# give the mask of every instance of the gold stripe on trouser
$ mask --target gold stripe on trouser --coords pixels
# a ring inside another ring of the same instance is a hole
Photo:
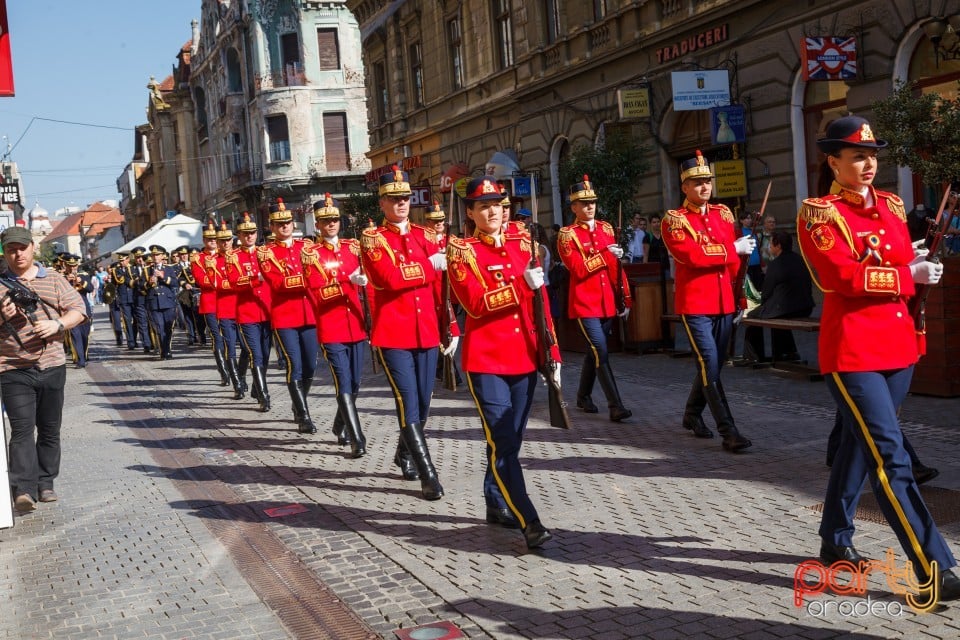
[[[402,396],[394,380],[390,370],[383,355],[382,350],[378,349],[377,351],[380,357],[381,362],[388,381],[394,394],[397,404],[399,413],[398,418],[401,430],[407,426],[405,418],[405,414]]]
[[[69,350],[71,355],[71,359],[74,363],[79,362],[78,353],[73,343],[72,335],[68,329],[64,333],[64,342],[66,346]]]
[[[290,385],[292,377],[292,362],[285,348],[277,330],[274,328],[274,339],[278,352],[282,354],[286,362],[286,383]]]
[[[248,356],[249,361],[249,365],[251,369],[254,367],[254,355],[251,349],[244,333],[242,330],[240,323],[237,323],[237,333],[243,349],[245,350]]]
[[[150,339],[151,343],[151,347],[157,348],[157,344],[158,346],[160,341],[159,337],[159,333],[155,326],[150,322],[148,322],[148,332]]]
[[[847,405],[850,409],[868,447],[871,456],[876,464],[878,479],[883,490],[894,510],[898,520],[906,533],[914,552],[921,562],[924,573],[928,577],[931,573],[931,566],[914,531],[912,526],[890,485],[884,466],[882,457],[877,448],[874,440],[856,404],[847,391],[838,373],[834,371],[831,375]]]
[[[688,337],[691,347],[697,358],[699,368],[701,373],[702,383],[704,387],[708,386],[709,382],[707,378],[706,366],[702,356],[692,335],[692,333],[687,323],[685,315],[681,315],[680,317]]]
[[[320,347],[323,353],[324,357],[330,369],[334,385],[335,392],[335,396],[340,396],[339,387],[339,382],[338,377],[334,368],[328,356],[327,351],[323,344],[321,342]]]
[[[487,420],[485,416],[480,402],[474,389],[470,372],[466,372],[467,380],[469,389],[477,407],[484,433],[486,441],[491,450],[490,458],[488,462],[492,473],[504,499],[510,510],[517,518],[521,528],[525,528],[527,523],[520,512],[512,502],[509,492],[497,472],[496,461],[497,463],[497,449]]]
[[[599,354],[597,350],[590,339],[588,334],[580,318],[578,318],[577,322],[586,340],[588,346],[593,354],[594,358],[595,365],[598,369],[600,365]]]

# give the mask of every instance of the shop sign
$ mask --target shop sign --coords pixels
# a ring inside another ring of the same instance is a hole
[[[412,186],[411,190],[410,207],[432,207],[431,188],[427,186]]]
[[[639,87],[641,88],[621,89],[617,91],[617,98],[620,120],[631,119],[649,118],[651,115],[650,110],[649,91],[649,87]]]
[[[686,37],[679,41],[656,50],[657,62],[661,63],[682,58],[687,55],[725,41],[728,39],[728,24],[723,24]]]
[[[692,110],[705,110],[713,107],[729,105],[730,101],[729,79],[728,70],[703,70],[684,72],[671,72],[673,107],[675,111]]]
[[[856,39],[852,37],[806,37],[801,40],[801,53],[803,73],[803,80],[808,81],[854,80],[857,76],[857,58]]]
[[[735,160],[715,161],[712,166],[714,177],[714,193],[717,198],[724,198],[741,197],[747,195],[745,161],[741,159]]]
[[[19,186],[16,182],[12,183],[0,184],[0,204],[20,204]]]
[[[512,187],[511,192],[514,197],[527,198],[531,196],[533,188],[536,188],[539,193],[539,182],[535,176],[521,176],[512,178]]]
[[[745,114],[743,105],[731,105],[720,107],[715,107],[710,110],[711,116],[711,136],[713,144],[728,144],[745,142]]]
[[[469,175],[469,168],[464,162],[458,162],[450,167],[447,171],[442,174],[440,181],[440,193],[449,193],[457,180],[461,178]]]

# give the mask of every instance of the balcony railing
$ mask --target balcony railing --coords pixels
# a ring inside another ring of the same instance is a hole
[[[305,86],[307,83],[304,69],[302,63],[292,63],[285,65],[284,70],[269,73],[256,75],[254,79],[254,86],[257,91],[265,89],[300,86]]]

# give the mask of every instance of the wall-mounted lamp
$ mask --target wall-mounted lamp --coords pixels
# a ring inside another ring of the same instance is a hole
[[[933,18],[923,25],[923,30],[933,45],[935,58],[935,66],[939,67],[939,60],[953,60],[960,59],[960,13],[945,18],[941,17]]]

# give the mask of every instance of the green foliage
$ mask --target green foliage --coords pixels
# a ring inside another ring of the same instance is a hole
[[[368,221],[372,220],[377,225],[381,224],[382,216],[379,206],[379,199],[376,193],[370,192],[350,193],[340,204],[341,214],[345,215],[355,228],[350,230],[349,235],[359,237],[358,227],[362,228],[368,225]],[[342,232],[348,232],[345,228]]]
[[[892,95],[874,103],[874,127],[877,137],[888,141],[887,155],[899,165],[908,167],[916,174],[920,174],[926,184],[937,185],[960,180],[960,101],[944,99],[940,94],[933,92],[919,95],[915,83],[900,83]]]
[[[565,162],[561,164],[559,173],[561,193],[566,193],[570,186],[581,181],[585,174],[589,176],[598,196],[598,218],[605,219],[617,226],[621,203],[625,228],[632,214],[641,212],[635,201],[641,176],[650,168],[650,149],[637,138],[618,132],[613,132],[607,135],[604,147],[598,148],[591,144],[579,144],[572,149]]]

